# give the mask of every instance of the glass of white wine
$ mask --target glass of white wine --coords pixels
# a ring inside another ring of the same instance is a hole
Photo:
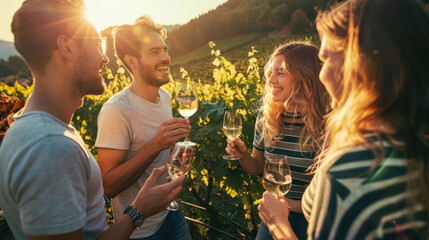
[[[241,116],[238,112],[231,110],[227,110],[224,114],[223,127],[223,131],[226,136],[232,141],[237,138],[241,134],[242,130],[242,125]],[[232,155],[226,155],[222,157],[227,160],[238,160],[239,158],[238,156]]]
[[[179,82],[179,84],[176,93],[176,99],[178,103],[178,111],[183,117],[187,119],[195,113],[198,109],[198,100],[196,86],[195,84],[189,81],[185,81],[187,82]],[[197,144],[193,142],[189,141],[189,137],[186,137],[184,142],[179,142],[178,144],[189,146],[196,146]]]
[[[174,180],[183,175],[185,175],[189,172],[192,161],[195,156],[195,148],[191,146],[182,145],[180,144],[176,144],[171,153],[169,158],[167,162],[167,167],[168,173],[173,180]],[[178,203],[174,200],[168,207],[169,210],[175,211],[179,209]]]
[[[276,196],[282,196],[287,193],[290,189],[292,185],[292,180],[289,163],[287,156],[283,155],[275,154],[271,154],[266,157],[263,175],[263,185],[265,189],[271,193]]]

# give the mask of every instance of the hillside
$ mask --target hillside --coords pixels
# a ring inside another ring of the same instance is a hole
[[[0,40],[0,59],[7,60],[9,56],[14,55],[18,55],[17,51],[16,51],[12,42],[8,42],[6,41]]]
[[[298,40],[308,40],[312,42],[316,45],[320,45],[320,41],[316,31],[312,31],[303,34],[291,36],[279,36],[277,32],[271,32],[240,45],[234,46],[232,42],[239,40],[244,39],[249,35],[244,35],[240,37],[236,37],[219,41],[214,41],[216,44],[215,49],[220,49],[222,55],[236,67],[237,72],[243,73],[247,70],[248,64],[248,53],[253,46],[258,51],[255,55],[258,61],[261,74],[263,72],[263,68],[272,51],[279,45],[289,41]],[[210,54],[210,49],[205,46],[181,57],[173,58],[170,67],[170,71],[174,80],[177,80],[181,78],[180,68],[184,67],[194,81],[200,80],[201,82],[210,83],[213,78],[213,58]],[[273,35],[277,37],[270,37]]]
[[[291,27],[287,32],[289,35],[296,34],[302,34],[314,28],[314,20],[317,14],[317,10],[328,5],[334,0],[247,0],[228,0],[227,2],[219,6],[215,9],[169,32],[167,41],[170,47],[172,57],[180,56],[188,53],[205,45],[210,41],[215,41],[244,35],[252,33],[265,33],[273,31],[279,31],[286,28],[291,22],[295,15],[299,15],[299,21],[294,23],[295,27]]]

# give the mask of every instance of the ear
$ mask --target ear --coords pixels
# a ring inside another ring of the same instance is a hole
[[[73,59],[75,55],[77,50],[75,44],[74,45],[72,40],[71,42],[71,38],[65,35],[61,35],[57,37],[57,41],[56,42],[58,50],[61,56],[69,59]]]
[[[138,62],[136,57],[131,55],[125,54],[124,56],[124,60],[127,65],[132,69],[130,70],[134,70],[138,68]]]

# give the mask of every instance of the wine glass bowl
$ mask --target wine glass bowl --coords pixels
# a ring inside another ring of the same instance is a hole
[[[171,154],[168,160],[167,165],[168,172],[171,178],[174,180],[183,175],[185,175],[189,172],[190,168],[190,166],[195,155],[195,148],[178,144],[177,143]]]
[[[195,149],[194,147],[181,144],[177,143],[174,147],[171,153],[167,162],[167,168],[169,176],[174,180],[183,175],[185,175],[189,172],[191,164],[195,156]],[[174,201],[166,208],[173,211],[179,210],[179,207],[176,201]]]
[[[232,141],[240,136],[240,135],[242,131],[242,123],[240,114],[238,112],[231,110],[227,110],[224,114],[223,127],[223,131],[226,136]],[[238,160],[239,158],[238,156],[232,155],[226,155],[222,157],[227,160]]]
[[[283,155],[275,154],[271,154],[266,156],[263,175],[263,185],[265,189],[271,193],[276,196],[282,196],[287,193],[290,189],[292,185],[292,179],[291,175],[290,168],[287,156]]]

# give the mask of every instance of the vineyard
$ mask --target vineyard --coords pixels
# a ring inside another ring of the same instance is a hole
[[[221,157],[225,154],[226,138],[221,131],[224,111],[228,109],[233,109],[241,112],[243,123],[243,131],[240,137],[251,150],[258,104],[263,91],[263,67],[267,58],[276,46],[288,40],[284,38],[265,38],[261,37],[251,41],[243,46],[221,53],[214,42],[209,43],[209,52],[211,56],[181,64],[173,64],[171,68],[172,78],[176,80],[184,78],[189,78],[198,83],[198,94],[200,101],[200,106],[196,114],[190,118],[192,129],[190,135],[191,140],[198,143],[196,156],[184,187],[179,197],[181,208],[188,221],[193,239],[253,239],[260,223],[258,215],[257,206],[263,190],[260,177],[252,176],[244,172],[237,161],[226,161]],[[120,65],[115,72],[107,68],[103,70],[103,75],[109,83],[106,92],[100,96],[86,96],[82,107],[78,109],[74,115],[72,123],[84,140],[91,152],[96,156],[98,151],[94,146],[97,130],[97,116],[104,102],[114,94],[130,84],[131,79]],[[32,87],[24,87],[18,84],[11,86],[0,83],[0,94],[26,99],[32,91]],[[174,97],[175,80],[162,87]],[[180,117],[175,108],[177,102],[173,101],[173,116]],[[313,35],[309,34],[302,39],[318,39]],[[111,222],[111,213],[108,205],[109,224]],[[4,222],[0,217],[0,227],[4,226]]]
[[[312,41],[315,45],[320,45],[319,37],[316,32],[309,32],[309,33],[293,37],[295,38],[287,37],[268,38],[260,35],[253,35],[254,39],[250,38],[248,42],[236,47],[231,47],[225,46],[222,55],[235,66],[238,72],[246,72],[248,64],[248,51],[250,51],[253,45],[256,50],[255,57],[258,61],[257,62],[259,69],[263,69],[267,59],[275,47],[285,42],[293,40],[305,40]],[[193,59],[192,55],[202,56],[203,55],[196,50],[185,58],[181,58],[177,60],[173,59],[170,68],[173,79],[181,79],[180,68],[182,67],[186,69],[190,75],[191,79],[200,80],[201,82],[208,83],[212,82],[213,75],[213,67],[212,62],[213,60],[211,56],[207,54],[207,57]],[[210,53],[208,49],[206,53]]]

